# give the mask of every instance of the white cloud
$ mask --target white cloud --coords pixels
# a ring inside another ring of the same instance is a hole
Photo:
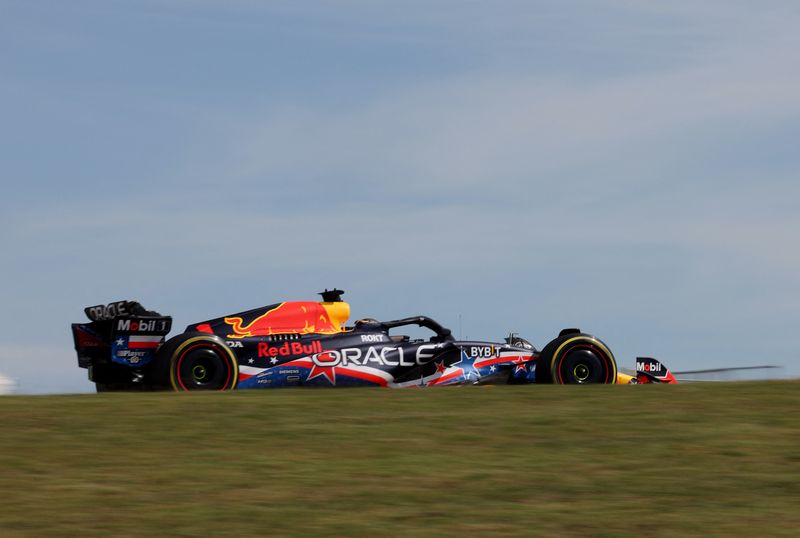
[[[70,347],[32,344],[28,342],[11,344],[0,342],[0,369],[13,384],[15,391],[21,393],[55,393],[92,392],[94,388],[87,380],[87,371],[77,367],[77,360]]]

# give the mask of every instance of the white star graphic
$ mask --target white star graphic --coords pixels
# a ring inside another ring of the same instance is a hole
[[[270,359],[271,364],[275,365],[278,361],[278,359],[273,357],[273,358]]]
[[[120,346],[124,345],[125,342],[124,339],[121,338],[116,341],[116,343],[119,347]]]
[[[255,359],[252,358],[248,359],[248,363],[251,364],[255,363],[254,362],[254,360]]]
[[[496,366],[495,365],[491,365],[490,367],[490,371],[493,372],[497,371],[496,370]]]

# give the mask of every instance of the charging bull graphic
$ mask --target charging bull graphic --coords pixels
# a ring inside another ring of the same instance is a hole
[[[228,338],[241,338],[257,336],[267,336],[277,334],[333,334],[341,332],[341,325],[338,305],[328,305],[316,302],[284,302],[265,312],[246,324],[242,317],[225,317],[223,321],[229,325],[231,331]]]

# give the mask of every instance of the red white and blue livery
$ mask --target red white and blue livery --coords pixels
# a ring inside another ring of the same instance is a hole
[[[184,332],[166,340],[173,319],[145,309],[134,301],[121,301],[84,309],[91,322],[71,325],[80,367],[87,368],[98,390],[225,390],[258,388],[374,386],[398,388],[482,384],[676,383],[675,378],[659,360],[640,357],[632,375],[619,372],[612,352],[602,341],[577,329],[565,329],[541,350],[512,333],[503,343],[455,340],[450,330],[424,315],[388,321],[365,318],[347,326],[351,307],[341,299],[342,290],[324,291],[321,301],[297,301],[283,302],[189,325]],[[418,332],[417,326],[426,330],[425,338],[411,338],[407,332]]]

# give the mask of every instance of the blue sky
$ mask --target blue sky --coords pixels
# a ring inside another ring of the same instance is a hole
[[[281,2],[188,0],[0,1],[0,247],[3,253],[0,372],[17,380],[20,392],[80,392],[93,390],[75,360],[68,323],[81,320],[83,306],[127,298],[174,316],[176,326],[285,299],[310,299],[324,287],[344,287],[355,318],[427,314],[473,338],[499,340],[512,329],[542,346],[563,327],[578,326],[605,339],[625,366],[637,355],[654,355],[675,370],[761,364],[783,365],[782,375],[800,376],[795,334],[800,318],[800,180],[800,35],[800,5],[793,1],[742,2],[728,1],[362,1]]]

